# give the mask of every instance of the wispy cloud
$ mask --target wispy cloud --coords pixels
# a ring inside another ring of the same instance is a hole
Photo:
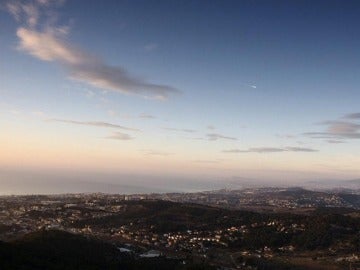
[[[276,134],[276,136],[280,138],[291,139],[296,138],[296,136],[291,134]]]
[[[29,27],[35,27],[38,23],[42,12],[44,8],[46,8],[52,4],[51,2],[55,2],[56,1],[46,0],[25,1],[15,0],[13,1],[8,1],[5,6],[9,13],[15,18],[17,22],[26,24]],[[65,1],[58,1],[57,4],[61,4]]]
[[[326,142],[333,144],[337,144],[346,143],[344,141],[338,140],[327,140]]]
[[[131,140],[135,138],[132,137],[128,134],[127,134],[120,132],[114,132],[112,135],[105,137],[106,139],[121,140]]]
[[[17,30],[16,34],[19,39],[19,49],[43,61],[58,63],[68,71],[70,78],[77,80],[97,88],[119,92],[125,94],[132,94],[153,99],[165,99],[173,94],[180,93],[177,89],[166,85],[150,83],[131,75],[122,67],[109,65],[99,58],[79,48],[74,46],[68,42],[68,36],[69,28],[56,25],[55,16],[47,16],[50,13],[54,14],[54,8],[58,6],[62,1],[39,0],[27,1],[23,1],[19,0],[10,2],[6,5],[7,9],[21,25]],[[39,20],[47,22],[40,24]]]
[[[142,113],[139,115],[139,118],[146,119],[155,119],[156,117],[150,114]]]
[[[310,148],[300,147],[287,147],[286,146],[285,151],[296,152],[318,152],[318,150]]]
[[[90,126],[106,128],[110,128],[121,129],[131,131],[140,131],[139,129],[127,127],[121,125],[98,121],[77,121],[73,120],[57,119],[47,119],[47,121],[52,122],[57,122],[69,124],[79,125]]]
[[[249,148],[245,150],[237,149],[224,150],[223,152],[226,153],[269,153],[288,152],[317,152],[318,150],[310,148],[296,147],[286,147],[282,148],[274,147],[255,147],[253,148]]]
[[[337,121],[328,121],[323,124],[328,126],[327,131],[332,134],[355,134],[360,128],[360,124],[353,123],[349,122]]]
[[[241,83],[240,82],[241,85],[255,89],[257,88],[257,86],[253,84]]]
[[[176,128],[164,127],[166,128],[162,128],[165,130],[179,132],[193,133],[197,131],[196,130],[190,129],[182,129]]]
[[[351,113],[353,114],[348,114],[343,117],[343,118],[348,119],[360,119],[360,113]]]
[[[344,121],[327,121],[320,124],[327,126],[326,127],[325,131],[315,132],[308,132],[304,133],[304,135],[312,138],[321,139],[360,139],[360,124]]]
[[[222,152],[227,153],[263,153],[271,153],[278,152],[282,152],[286,151],[282,148],[264,147],[261,147],[257,148],[250,148],[246,150],[236,149],[225,150]]]
[[[237,138],[233,137],[226,136],[221,134],[215,133],[208,133],[210,134],[206,134],[208,140],[213,141],[220,140],[218,139],[233,140],[237,140]]]

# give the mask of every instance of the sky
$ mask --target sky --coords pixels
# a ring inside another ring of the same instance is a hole
[[[68,182],[92,182],[156,187],[158,191],[197,186],[207,189],[221,186],[235,179],[288,183],[318,179],[352,179],[360,177],[360,75],[360,30],[360,1],[267,1],[194,1],[132,1],[8,0],[0,0],[0,182],[4,193],[25,191],[21,183],[7,190],[9,183],[16,181],[30,185],[36,182],[34,190],[45,184]],[[42,185],[35,181],[42,178]]]

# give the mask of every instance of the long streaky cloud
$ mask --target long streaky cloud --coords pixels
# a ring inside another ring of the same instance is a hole
[[[286,146],[285,151],[296,152],[318,152],[318,150],[310,148],[300,147],[287,147]]]
[[[95,87],[125,94],[132,94],[146,98],[155,99],[166,99],[173,94],[180,93],[177,89],[166,85],[150,83],[131,75],[122,67],[108,65],[101,59],[81,49],[74,46],[67,41],[68,31],[68,27],[59,27],[49,22],[44,24],[47,26],[42,29],[38,27],[40,18],[50,21],[45,15],[47,10],[51,8],[55,1],[43,0],[38,0],[34,1],[20,1],[10,2],[6,6],[8,11],[14,16],[17,21],[24,22],[24,25],[18,28],[16,33],[19,40],[19,44],[18,49],[27,53],[38,59],[49,62],[54,62],[60,64],[69,73],[69,77]]]
[[[181,132],[192,133],[196,132],[196,130],[190,129],[184,129],[174,128],[166,127],[162,129],[166,130],[171,131]]]
[[[360,139],[360,133],[350,133],[334,134],[327,132],[308,132],[303,134],[306,136],[316,139],[350,139]]]
[[[98,121],[77,121],[73,120],[57,119],[47,119],[47,121],[52,122],[57,122],[69,124],[79,125],[90,126],[106,128],[112,128],[125,130],[132,131],[140,131],[139,129],[127,127],[121,125]]]
[[[343,117],[343,118],[348,119],[360,119],[360,113],[351,113],[353,114],[348,114]]]
[[[339,140],[330,140],[332,139],[326,141],[329,143],[334,144],[341,144],[346,142]]]
[[[351,122],[343,121],[327,121],[320,124],[327,126],[327,127],[325,131],[315,132],[308,132],[302,134],[304,135],[312,138],[319,139],[360,139],[360,124]]]
[[[245,150],[237,149],[224,150],[223,153],[269,153],[288,152],[317,152],[318,150],[310,148],[294,147],[286,147],[282,148],[274,147],[255,147],[253,148],[249,148]]]
[[[360,124],[353,123],[349,122],[339,121],[326,121],[328,122],[324,122],[323,124],[328,126],[327,131],[332,134],[345,134],[356,133],[360,128]]]
[[[236,149],[225,150],[222,152],[227,153],[271,153],[280,152],[284,152],[285,150],[281,148],[267,147],[260,147],[258,148],[250,148],[246,150]]]
[[[208,133],[210,134],[206,134],[208,140],[213,141],[220,140],[218,139],[233,140],[237,140],[237,138],[223,135],[222,134],[214,133]]]

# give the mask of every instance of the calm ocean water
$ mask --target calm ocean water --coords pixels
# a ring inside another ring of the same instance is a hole
[[[200,179],[185,177],[138,175],[109,174],[72,172],[73,173],[51,172],[17,171],[7,170],[0,170],[0,195],[21,194],[49,194],[72,193],[81,193],[96,192],[125,194],[148,193],[183,192],[190,192],[219,189],[228,187],[223,182],[216,179]]]

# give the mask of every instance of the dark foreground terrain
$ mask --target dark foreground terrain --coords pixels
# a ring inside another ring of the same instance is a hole
[[[7,243],[0,241],[0,269],[55,269],[88,269],[86,270],[97,269],[170,269],[216,269],[205,265],[183,265],[182,261],[174,259],[168,259],[164,257],[150,258],[137,258],[130,254],[120,253],[115,246],[108,243],[61,231],[47,231],[43,230],[25,236],[18,240]]]
[[[360,211],[354,208],[328,207],[294,208],[284,212],[264,211],[256,212],[189,203],[184,203],[142,198],[135,200],[129,200],[119,195],[92,194],[59,196],[19,196],[3,197],[0,201],[0,269],[255,269],[358,269],[360,265]]]

